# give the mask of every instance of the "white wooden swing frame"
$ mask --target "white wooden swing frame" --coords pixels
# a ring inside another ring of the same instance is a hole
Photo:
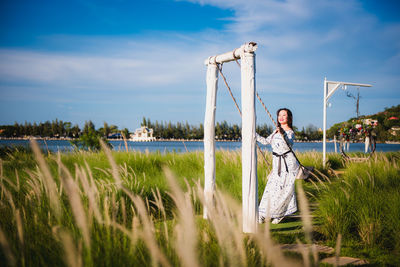
[[[253,42],[249,42],[234,50],[220,55],[212,56],[205,60],[205,65],[207,65],[207,85],[206,108],[204,126],[204,171],[205,175],[204,190],[205,203],[203,217],[207,219],[209,215],[209,209],[213,209],[213,200],[215,189],[215,171],[216,167],[215,160],[215,126],[216,100],[218,85],[218,64],[220,64],[241,59],[241,94],[242,116],[242,206],[243,232],[248,233],[254,233],[257,231],[258,213],[258,196],[257,189],[258,185],[257,174],[256,130],[256,123],[255,100],[256,95],[255,72],[255,52],[257,48],[257,44]]]

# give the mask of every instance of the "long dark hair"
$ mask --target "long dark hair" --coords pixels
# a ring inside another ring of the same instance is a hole
[[[282,108],[277,111],[277,123],[278,127],[281,127],[281,125],[278,118],[279,114],[280,111],[285,110],[287,113],[287,123],[291,130],[292,129],[293,129],[292,125],[293,121],[293,117],[292,112],[288,109],[286,108]]]

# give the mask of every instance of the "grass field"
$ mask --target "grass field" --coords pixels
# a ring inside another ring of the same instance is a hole
[[[359,163],[345,163],[338,154],[328,154],[328,166],[323,169],[321,152],[298,153],[299,159],[305,166],[315,166],[316,174],[310,181],[296,181],[296,187],[301,216],[288,218],[278,225],[262,224],[256,234],[243,234],[241,229],[241,152],[218,151],[216,156],[217,172],[217,190],[213,207],[208,220],[202,218],[203,204],[202,189],[204,159],[202,152],[160,154],[156,153],[122,152],[77,152],[65,154],[44,154],[34,145],[31,151],[22,150],[0,151],[1,160],[0,165],[0,262],[8,266],[263,266],[270,264],[277,266],[315,265],[327,255],[314,253],[312,246],[299,254],[286,252],[278,245],[300,243],[321,244],[336,247],[337,237],[341,235],[340,254],[366,259],[373,265],[399,265],[400,251],[400,152],[388,153],[378,153],[367,162]],[[260,199],[271,167],[258,156],[258,190]],[[271,155],[266,155],[267,161],[271,163]]]

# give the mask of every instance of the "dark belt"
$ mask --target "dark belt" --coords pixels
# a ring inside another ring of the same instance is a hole
[[[286,171],[287,173],[288,171],[288,167],[286,162],[286,158],[288,153],[291,152],[290,150],[282,154],[280,154],[273,152],[272,154],[277,157],[279,157],[278,170],[278,176],[280,176],[281,172],[281,161],[282,157],[285,165]]]

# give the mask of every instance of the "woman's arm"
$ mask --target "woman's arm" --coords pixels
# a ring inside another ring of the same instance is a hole
[[[276,132],[276,131],[274,132],[266,138],[261,136],[257,133],[256,134],[256,141],[264,145],[266,145],[270,144],[273,136]]]

